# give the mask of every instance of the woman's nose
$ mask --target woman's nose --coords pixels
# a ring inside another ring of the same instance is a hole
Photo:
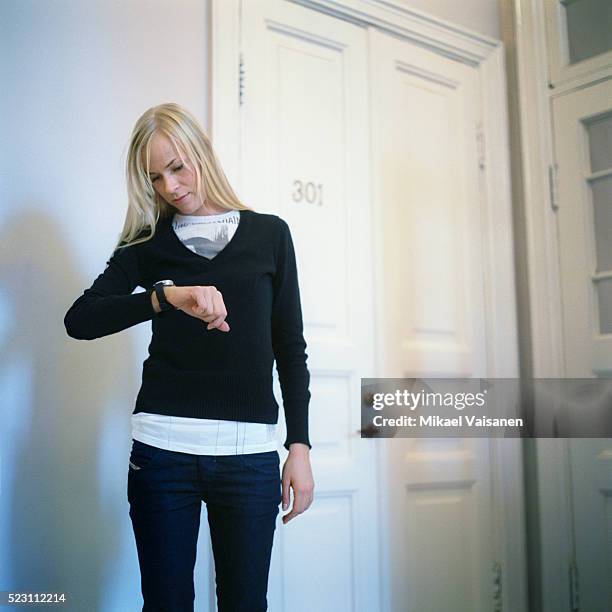
[[[165,180],[164,186],[167,193],[173,193],[176,191],[177,185],[177,181],[174,177],[170,177],[166,179]]]

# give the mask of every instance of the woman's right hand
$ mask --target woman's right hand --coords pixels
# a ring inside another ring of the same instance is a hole
[[[178,309],[191,316],[201,319],[207,323],[207,331],[216,328],[224,332],[230,331],[230,327],[226,321],[227,311],[221,293],[213,286],[168,286],[163,288],[167,300]]]

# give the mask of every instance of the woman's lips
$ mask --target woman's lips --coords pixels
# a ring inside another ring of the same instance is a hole
[[[173,202],[178,202],[182,201],[186,196],[187,198],[188,193],[183,196],[177,199],[174,199]]]

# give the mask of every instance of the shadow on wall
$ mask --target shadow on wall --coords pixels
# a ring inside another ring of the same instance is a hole
[[[135,601],[140,596],[136,550],[132,545],[133,562],[122,550],[130,548],[121,527],[128,516],[127,475],[130,440],[128,422],[136,392],[135,350],[129,337],[120,333],[92,342],[74,340],[67,336],[62,319],[71,304],[95,279],[78,278],[78,267],[63,238],[60,226],[51,217],[27,212],[4,222],[1,235],[0,340],[3,355],[2,366],[0,449],[1,453],[0,532],[3,542],[0,563],[0,590],[65,592],[70,601],[65,610],[101,610],[119,563],[129,561]],[[127,431],[128,436],[105,436],[114,421],[116,432]]]

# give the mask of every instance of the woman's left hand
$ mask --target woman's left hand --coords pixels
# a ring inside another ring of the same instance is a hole
[[[309,508],[313,500],[314,482],[311,468],[309,455],[310,449],[306,444],[300,443],[292,443],[289,447],[289,454],[284,464],[282,472],[282,507],[283,511],[289,507],[290,499],[290,486],[293,490],[293,505],[291,511],[282,517],[283,523],[287,523],[296,516],[300,514]]]

